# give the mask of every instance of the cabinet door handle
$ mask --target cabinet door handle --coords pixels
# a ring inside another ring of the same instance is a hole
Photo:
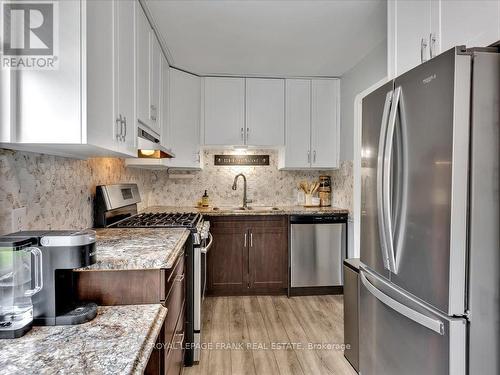
[[[435,57],[435,54],[434,49],[437,38],[436,37],[433,33],[430,33],[429,40],[429,52],[430,58],[431,58]]]
[[[127,140],[126,139],[127,133],[127,120],[125,116],[124,117],[123,122],[124,126],[123,141]]]
[[[241,131],[241,140],[244,141],[244,137],[245,137],[244,133],[244,129],[242,126]]]
[[[250,130],[248,126],[246,129],[246,138],[248,144],[249,135],[249,132]]]
[[[150,106],[151,110],[151,115],[150,117],[152,121],[156,121],[157,119],[157,113],[155,104]]]
[[[245,233],[244,236],[244,247],[247,247],[247,233]]]
[[[311,162],[310,151],[307,151],[307,162],[310,163]]]
[[[121,115],[119,115],[119,117],[115,119],[116,125],[116,138],[117,140],[121,140],[121,135],[123,131],[122,124]]]
[[[421,41],[421,49],[420,53],[421,57],[421,63],[422,63],[428,60],[426,58],[425,55],[425,51],[427,48],[428,44],[425,38],[422,38]]]
[[[313,163],[316,163],[316,150],[314,150],[313,153]]]
[[[175,336],[180,339],[175,340],[175,343],[179,345],[183,343],[185,335],[184,333],[179,333],[181,334],[176,334]]]
[[[253,234],[251,231],[250,236],[250,247],[253,247]]]

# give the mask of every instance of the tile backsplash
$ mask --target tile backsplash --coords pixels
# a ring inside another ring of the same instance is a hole
[[[214,166],[214,154],[232,153],[228,150],[222,151],[204,150],[204,170],[197,172],[180,172],[154,171],[125,168],[123,160],[114,158],[97,158],[86,160],[78,160],[46,155],[0,149],[0,235],[11,231],[11,210],[22,206],[27,208],[27,229],[71,229],[91,227],[93,214],[93,199],[96,185],[126,182],[138,183],[142,199],[141,207],[152,205],[170,205],[177,206],[194,205],[206,188],[213,205],[240,205],[242,197],[242,181],[238,180],[238,189],[234,192],[231,187],[235,175],[242,172],[248,177],[248,195],[255,205],[293,205],[296,201],[296,185],[303,180],[315,180],[322,174],[332,175],[332,201],[335,206],[351,209],[353,185],[352,162],[343,162],[339,170],[326,172],[316,171],[277,171],[278,152],[273,150],[249,150],[249,154],[270,154],[270,166],[240,167]]]
[[[147,205],[151,177],[151,173],[147,171],[125,168],[122,160],[113,158],[98,158],[86,160],[79,160],[60,157],[0,149],[0,234],[11,232],[11,210],[20,207],[27,207],[27,229],[77,229],[91,227],[93,218],[93,199],[96,185],[123,182],[133,182],[138,184],[143,197],[143,202]]]
[[[238,187],[235,192],[231,188],[234,178],[239,173],[244,173],[247,179],[248,198],[253,200],[252,205],[270,206],[277,205],[295,205],[297,200],[297,186],[302,180],[310,181],[317,180],[320,175],[332,175],[333,194],[332,199],[334,205],[351,208],[352,184],[352,162],[344,162],[339,170],[333,171],[278,171],[278,152],[274,150],[261,150],[253,149],[246,152],[250,154],[270,154],[270,166],[214,166],[214,154],[230,154],[235,152],[227,150],[204,150],[203,155],[204,170],[189,174],[180,172],[175,174],[154,173],[150,201],[150,205],[162,205],[183,206],[195,204],[206,189],[212,205],[219,206],[223,205],[228,206],[241,205],[243,192],[243,179],[238,179]]]

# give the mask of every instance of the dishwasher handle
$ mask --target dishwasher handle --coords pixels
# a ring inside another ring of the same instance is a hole
[[[348,214],[324,214],[320,215],[292,215],[290,218],[290,224],[326,224],[343,223],[347,223],[348,218]]]

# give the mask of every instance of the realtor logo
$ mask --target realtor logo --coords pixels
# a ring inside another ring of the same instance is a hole
[[[1,62],[2,68],[7,69],[49,70],[57,68],[57,58],[56,54],[57,40],[57,27],[58,16],[57,1],[1,1],[2,39],[2,53]]]

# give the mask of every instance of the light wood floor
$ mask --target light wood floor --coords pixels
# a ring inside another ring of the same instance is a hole
[[[184,375],[202,374],[219,375],[232,374],[273,375],[298,374],[309,375],[324,374],[347,375],[357,375],[345,359],[342,350],[331,346],[310,348],[309,344],[343,344],[343,296],[313,296],[288,298],[284,296],[260,296],[258,297],[219,297],[205,298],[203,308],[202,341],[206,347],[202,352],[199,365],[184,369]]]

